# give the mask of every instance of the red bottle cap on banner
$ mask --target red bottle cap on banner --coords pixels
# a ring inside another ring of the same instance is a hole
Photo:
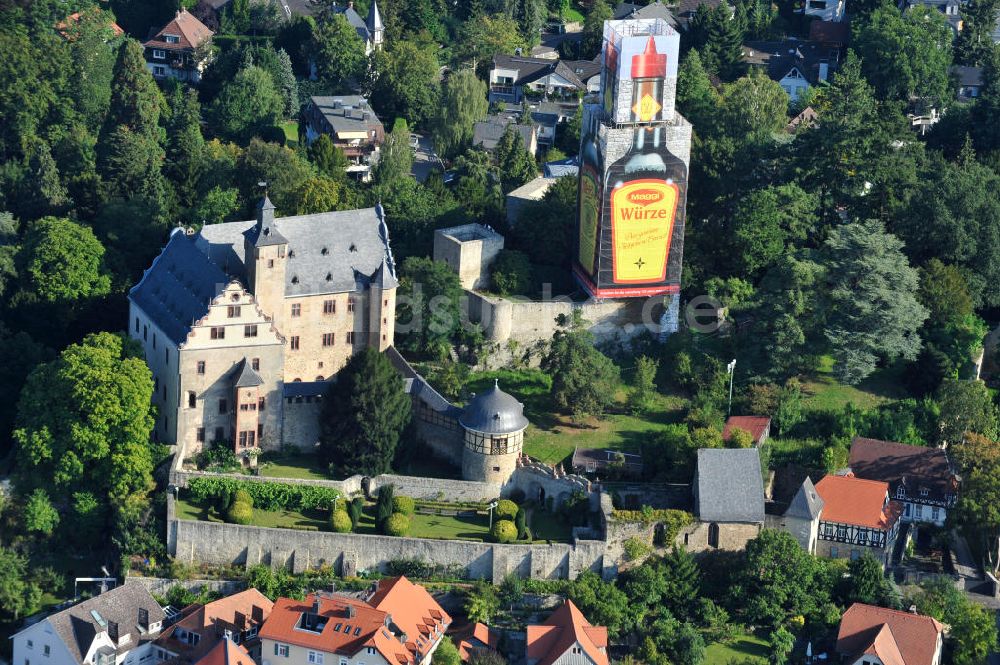
[[[650,35],[645,51],[641,54],[633,56],[631,73],[633,78],[666,78],[667,58],[666,54],[661,54],[657,53],[654,37]]]

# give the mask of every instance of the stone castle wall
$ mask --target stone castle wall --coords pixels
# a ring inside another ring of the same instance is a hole
[[[730,551],[739,551],[745,549],[747,542],[758,536],[762,528],[761,524],[735,523],[718,523],[719,530],[718,547],[709,544],[710,524],[705,522],[697,522],[680,530],[675,540],[676,544],[693,553],[718,549]]]

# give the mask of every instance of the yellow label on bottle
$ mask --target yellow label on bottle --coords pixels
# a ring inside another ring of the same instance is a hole
[[[643,122],[648,122],[653,119],[662,107],[651,95],[645,94],[633,107],[633,113]]]
[[[638,283],[663,281],[666,277],[667,262],[679,195],[678,185],[659,179],[641,179],[625,183],[611,193],[611,223],[613,254],[613,274],[615,283]]]

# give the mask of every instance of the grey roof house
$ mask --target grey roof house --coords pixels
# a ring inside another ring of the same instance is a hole
[[[494,150],[509,125],[513,125],[515,129],[521,136],[525,146],[533,155],[538,151],[538,132],[536,126],[518,124],[510,117],[494,115],[474,124],[472,144],[483,148],[488,151]]]
[[[130,665],[147,660],[152,653],[152,642],[159,634],[166,615],[144,586],[133,583],[123,585],[49,616],[17,633],[12,637],[14,662],[24,665]]]
[[[828,81],[837,67],[839,60],[839,50],[822,44],[792,39],[782,41],[755,41],[745,43],[743,47],[743,61],[751,66],[760,68],[773,80],[779,83],[794,103],[812,86]]]
[[[331,9],[335,12],[343,15],[365,43],[366,56],[374,50],[382,46],[384,39],[384,28],[376,0],[372,0],[366,18],[362,18],[354,8],[353,0],[348,0],[346,6],[334,5]]]
[[[765,518],[764,506],[765,502],[759,454],[755,448],[742,449],[699,449],[697,455],[697,465],[694,488],[696,514],[702,522],[720,522],[763,523]]]
[[[383,125],[365,98],[357,95],[342,95],[340,96],[314,96],[304,111],[306,143],[311,143],[322,134],[328,135],[336,146],[342,149],[352,164],[347,169],[349,173],[356,172],[363,176],[367,174],[373,161],[373,156],[378,150],[384,139],[385,131]]]
[[[978,97],[983,84],[983,72],[981,67],[977,67],[956,65],[950,68],[950,72],[957,84],[957,95],[960,100],[967,101]]]
[[[673,11],[659,0],[657,0],[647,5],[642,5],[625,2],[619,3],[614,10],[613,17],[614,20],[636,19],[664,19],[672,28],[676,28],[680,25],[675,17]],[[694,9],[697,10],[697,3]]]
[[[599,67],[595,73],[594,64],[589,61],[567,61],[498,54],[494,56],[489,75],[489,103],[510,103],[519,104],[525,96],[562,99],[573,98],[580,94],[596,90],[600,82],[594,79],[595,74],[599,80]]]

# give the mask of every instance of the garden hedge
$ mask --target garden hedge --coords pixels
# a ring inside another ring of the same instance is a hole
[[[401,513],[405,515],[412,515],[415,510],[415,502],[413,498],[401,495],[399,496],[394,496],[393,501],[393,513]]]
[[[232,496],[239,490],[245,491],[250,497],[255,507],[262,510],[271,511],[280,510],[329,509],[335,498],[341,495],[338,490],[326,487],[309,485],[300,485],[276,482],[259,482],[222,477],[203,476],[190,479],[187,492],[194,498],[199,500],[210,499],[215,500],[226,495]]]

